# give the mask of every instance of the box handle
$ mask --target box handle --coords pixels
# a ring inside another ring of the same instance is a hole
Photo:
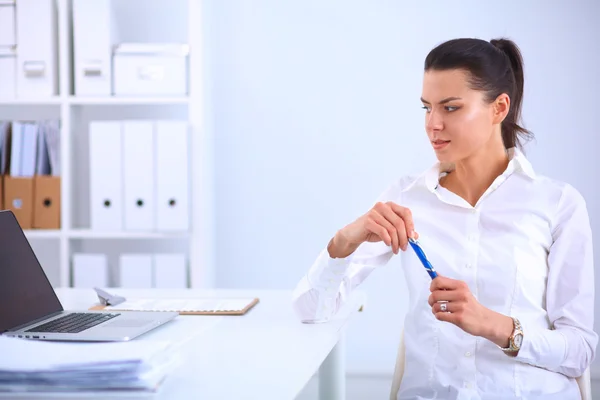
[[[91,61],[83,66],[83,75],[87,77],[98,77],[103,75],[102,72],[102,63],[98,61]]]
[[[164,77],[164,66],[160,65],[150,65],[146,66],[138,68],[138,75],[140,79],[153,81],[162,80]]]
[[[23,63],[23,68],[26,77],[41,77],[45,75],[46,66],[44,61],[27,61]]]

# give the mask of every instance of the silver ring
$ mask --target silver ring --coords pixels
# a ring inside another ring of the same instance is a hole
[[[441,303],[440,306],[440,310],[443,312],[447,312],[447,303]]]

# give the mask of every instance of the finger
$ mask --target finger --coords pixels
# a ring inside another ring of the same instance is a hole
[[[463,313],[459,312],[438,312],[434,314],[436,319],[442,321],[451,323],[457,326],[460,326],[463,321]]]
[[[390,237],[391,237],[392,247],[393,253],[397,254],[400,246],[399,243],[397,230],[391,222],[387,220],[383,214],[386,207],[383,205],[374,210],[373,211],[373,218],[378,224],[382,226],[387,230]]]
[[[387,208],[382,206],[381,213],[396,229],[399,245],[399,246],[404,252],[407,248],[408,244],[408,239],[406,231],[405,224],[402,218],[395,213],[388,204]]]
[[[378,223],[375,218],[374,212],[367,220],[365,227],[368,231],[372,232],[376,235],[388,246],[392,246],[392,239],[387,229]]]
[[[441,290],[455,290],[463,288],[468,288],[465,282],[438,275],[435,279],[433,279],[430,285],[430,291]]]
[[[430,306],[431,306],[438,302],[444,301],[463,302],[467,301],[469,296],[468,292],[461,290],[436,290],[429,295],[428,302]]]
[[[388,203],[394,212],[402,218],[405,224],[408,237],[416,239],[414,229],[414,223],[412,213],[408,208],[400,206],[398,204],[391,202]]]

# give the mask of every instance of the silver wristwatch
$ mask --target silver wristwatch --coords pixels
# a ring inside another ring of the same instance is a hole
[[[500,347],[503,352],[507,353],[515,353],[519,351],[521,347],[523,339],[524,334],[520,323],[518,319],[512,317],[513,321],[514,327],[513,331],[509,339],[509,347],[505,348]]]

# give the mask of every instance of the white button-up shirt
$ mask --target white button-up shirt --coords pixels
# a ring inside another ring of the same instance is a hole
[[[520,320],[524,333],[523,343],[517,357],[506,356],[492,341],[470,335],[453,324],[436,320],[428,303],[431,279],[411,248],[399,254],[409,290],[409,305],[404,326],[406,354],[405,370],[397,399],[578,399],[580,395],[575,379],[582,374],[594,358],[598,337],[593,330],[594,308],[594,271],[591,230],[585,202],[579,192],[571,186],[536,174],[528,160],[517,148],[509,149],[510,164],[473,207],[460,197],[439,185],[439,178],[450,168],[438,163],[420,176],[401,178],[381,195],[378,201],[392,201],[411,210],[421,245],[438,274],[466,282],[475,298],[485,307]],[[327,321],[339,308],[348,296],[374,269],[387,263],[393,255],[391,248],[381,242],[362,244],[353,254],[343,259],[332,259],[325,248],[294,291],[294,308],[302,319],[308,321]]]

